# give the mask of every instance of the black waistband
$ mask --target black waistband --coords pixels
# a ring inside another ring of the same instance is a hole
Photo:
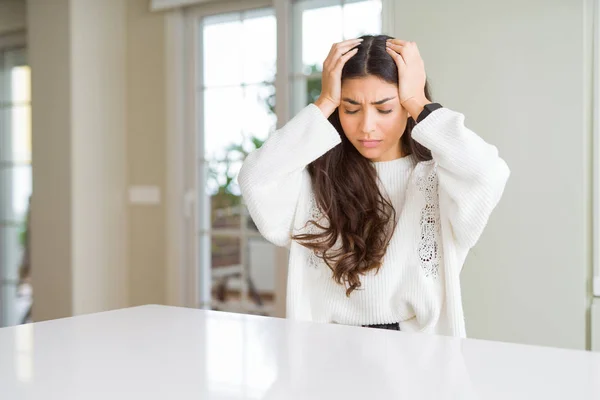
[[[363,327],[373,328],[380,329],[395,330],[400,331],[400,328],[399,323],[392,323],[390,324],[381,324],[367,325],[363,325]]]

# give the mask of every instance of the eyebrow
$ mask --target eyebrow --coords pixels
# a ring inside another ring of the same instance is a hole
[[[393,96],[395,97],[391,97],[376,101],[371,103],[373,105],[379,105],[383,104],[388,101],[395,99],[397,97]],[[348,98],[343,98],[342,100],[351,104],[356,105],[360,105],[360,103],[352,99]]]

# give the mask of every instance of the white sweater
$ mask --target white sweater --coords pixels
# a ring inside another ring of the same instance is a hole
[[[398,222],[379,273],[370,272],[360,277],[362,286],[346,297],[346,288],[333,280],[331,270],[310,250],[290,239],[292,234],[302,232],[308,220],[325,218],[316,205],[309,175],[306,166],[341,142],[339,134],[314,104],[310,104],[246,158],[238,177],[242,193],[252,218],[263,236],[275,245],[290,247],[287,295],[287,316],[291,319],[358,325],[400,322],[400,330],[410,332],[425,332],[462,337],[466,336],[461,297],[459,275],[468,252],[478,240],[492,211],[500,200],[510,171],[494,146],[488,144],[465,126],[462,114],[443,108],[434,111],[413,129],[412,137],[432,152],[433,160],[419,163],[411,156],[391,161],[374,163],[378,173],[380,190],[388,195],[397,213]]]

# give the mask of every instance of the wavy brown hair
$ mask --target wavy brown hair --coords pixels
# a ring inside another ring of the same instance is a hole
[[[306,222],[319,228],[319,233],[303,233],[291,236],[294,240],[318,254],[332,271],[336,283],[345,284],[347,297],[353,291],[361,287],[360,276],[372,270],[378,272],[382,265],[382,261],[396,226],[396,212],[391,202],[382,195],[377,184],[378,177],[374,164],[360,153],[345,136],[340,122],[338,108],[328,119],[341,136],[341,143],[307,166],[311,179],[312,187],[317,204],[327,218],[328,224],[323,224],[313,220]],[[367,35],[358,47],[358,52],[345,63],[342,72],[342,80],[365,77],[371,75],[378,77],[386,82],[398,85],[398,71],[394,60],[386,51],[386,40],[392,37],[384,35],[374,36]],[[400,144],[404,155],[413,154],[418,161],[432,160],[430,151],[412,139],[411,133],[416,121],[409,117]],[[426,97],[431,100],[428,83],[424,87]]]

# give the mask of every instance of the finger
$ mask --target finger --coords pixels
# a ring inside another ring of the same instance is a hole
[[[391,43],[399,45],[406,45],[410,43],[412,42],[410,42],[405,40],[397,39],[387,39],[386,43]]]
[[[388,45],[386,48],[391,49],[399,54],[405,62],[416,62],[421,58],[418,49],[415,45],[409,45],[402,46],[394,45]]]
[[[340,43],[340,45],[336,47],[333,54],[332,55],[332,60],[335,60],[337,63],[337,59],[338,59],[345,54],[360,44],[360,42],[357,42],[359,43],[352,41],[354,42],[346,43]]]
[[[351,50],[339,58],[336,64],[334,69],[337,70],[341,70],[347,61],[349,59],[357,53],[358,49],[359,48],[356,48]]]
[[[362,39],[352,39],[333,44],[328,55],[329,56],[333,55],[334,54],[340,49],[346,49],[344,52],[359,44],[364,40]]]
[[[402,40],[402,44],[395,43],[392,41],[386,41],[386,46],[393,49],[398,52],[402,51],[407,52],[405,51],[409,51],[418,55],[420,54],[418,48],[418,47],[415,42],[403,41]]]
[[[388,47],[386,50],[394,60],[399,68],[402,68],[406,66],[406,62],[402,56],[401,55],[401,54],[393,50]]]
[[[406,47],[410,45],[406,44],[396,44],[392,42],[387,42],[386,45],[388,47],[396,50],[397,49],[405,48]]]
[[[402,54],[400,55],[406,54],[406,49],[407,49],[406,45],[399,45],[388,42],[386,46],[387,49],[390,49],[396,52],[397,53]]]
[[[347,52],[361,43],[364,39],[350,39],[333,45],[324,63],[329,65],[335,65],[340,57]]]

